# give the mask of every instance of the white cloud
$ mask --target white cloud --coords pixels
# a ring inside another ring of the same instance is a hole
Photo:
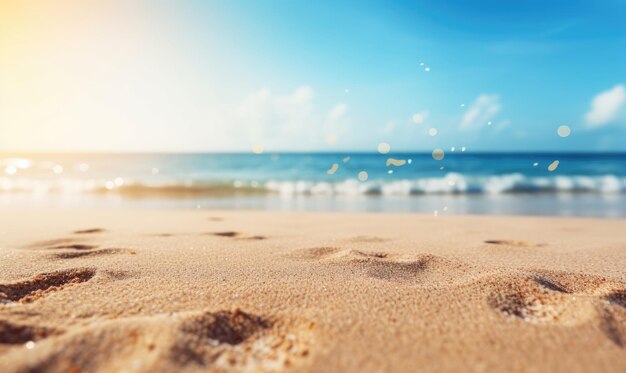
[[[495,115],[499,113],[501,109],[500,99],[498,95],[481,94],[473,103],[465,113],[459,125],[460,130],[469,131],[477,128],[485,124],[492,119]]]
[[[276,149],[291,149],[306,150],[339,143],[349,132],[349,122],[347,118],[348,106],[340,101],[325,111],[314,103],[315,95],[313,89],[308,86],[301,86],[288,95],[277,95],[265,88],[248,95],[235,109],[235,121],[231,122],[231,137],[240,143],[245,139],[250,144],[263,144],[267,150]]]
[[[335,122],[342,118],[347,111],[348,107],[345,103],[339,103],[333,107],[329,113],[328,117],[328,121]]]
[[[608,90],[600,93],[593,98],[590,111],[585,114],[585,121],[588,127],[599,127],[613,121],[626,101],[626,91],[623,85],[619,84]]]
[[[348,109],[347,105],[343,103],[338,103],[330,110],[326,117],[322,131],[325,135],[326,140],[326,144],[331,145],[336,145],[339,141],[339,134],[345,129],[341,124],[344,122],[343,119]]]
[[[395,131],[396,127],[396,123],[392,121],[388,121],[379,131],[380,134],[385,135],[389,135],[393,133]]]
[[[314,93],[311,87],[305,86],[301,86],[294,90],[291,94],[285,95],[275,95],[267,88],[262,89],[247,96],[238,107],[236,111],[236,116],[241,123],[244,129],[245,135],[253,139],[253,142],[263,141],[267,137],[275,136],[282,133],[296,132],[303,127],[312,110],[312,102],[314,97]]]

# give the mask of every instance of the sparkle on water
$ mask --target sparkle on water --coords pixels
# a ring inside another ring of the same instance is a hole
[[[433,159],[438,160],[438,161],[444,159],[445,154],[442,148],[437,148],[433,150],[432,155]]]
[[[384,142],[379,144],[377,149],[379,153],[384,154],[386,154],[390,152],[390,146],[388,143],[384,143]]]
[[[534,162],[533,165],[535,167],[536,167],[540,164],[538,162]]]
[[[430,128],[428,132],[430,136],[434,137],[435,136],[437,135],[438,131],[436,128]]]
[[[408,159],[407,162],[409,164],[413,163],[412,162],[412,159]]]
[[[388,170],[388,174],[393,174],[393,170]]]
[[[17,172],[17,168],[14,166],[10,166],[12,165],[5,167],[5,173],[9,175],[12,175],[16,173]]]
[[[424,70],[426,72],[430,72],[430,67],[425,67]]]
[[[492,124],[491,120],[490,122],[489,120],[487,123],[488,126],[491,126]]]
[[[351,158],[348,156],[343,158],[343,163],[347,163]]]
[[[406,160],[395,159],[393,158],[388,158],[386,162],[386,166],[389,167],[390,165],[397,166],[403,166],[406,162]]]
[[[451,147],[451,152],[455,152],[456,148],[455,147]]]
[[[327,169],[327,174],[331,175],[335,173],[338,169],[339,168],[339,164],[338,163],[334,163],[328,171]]]
[[[569,126],[565,125],[560,125],[562,126],[558,127],[557,132],[559,136],[564,138],[569,136],[571,132],[571,130]]]
[[[463,152],[467,151],[466,150],[466,147],[462,147],[461,150]]]
[[[551,172],[555,170],[556,170],[559,165],[559,161],[558,160],[554,160],[548,167],[548,170]]]
[[[118,177],[114,179],[114,182],[116,186],[122,186],[124,183],[124,179],[120,177]]]
[[[358,173],[358,178],[361,182],[365,182],[368,178],[368,173],[366,171],[362,171]]]

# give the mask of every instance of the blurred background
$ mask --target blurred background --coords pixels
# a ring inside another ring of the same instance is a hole
[[[431,2],[421,1],[296,2],[290,1],[67,1],[43,2],[6,0],[0,3],[0,207],[35,206],[115,208],[119,206],[344,211],[417,212],[431,214],[507,214],[626,217],[626,108],[625,2],[615,1],[474,1]]]

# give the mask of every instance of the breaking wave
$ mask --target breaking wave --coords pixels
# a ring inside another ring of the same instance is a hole
[[[238,181],[201,182],[197,181],[150,183],[128,180],[121,182],[114,182],[110,180],[80,179],[63,178],[59,179],[37,179],[0,177],[0,193],[26,193],[39,195],[54,194],[115,194],[127,197],[191,198],[200,197],[259,196],[270,194],[289,196],[300,195],[365,195],[402,196],[440,194],[455,194],[566,193],[614,194],[626,192],[626,178],[610,174],[597,176],[560,176],[532,177],[516,173],[496,176],[469,176],[458,173],[449,173],[442,177],[428,177],[412,179],[390,180],[376,179],[361,183],[355,179],[340,180],[335,182],[298,180]]]

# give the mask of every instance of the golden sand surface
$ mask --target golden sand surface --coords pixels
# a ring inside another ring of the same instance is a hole
[[[25,209],[4,212],[0,217],[0,372],[96,372],[297,371],[330,372],[503,371],[626,372],[626,221],[527,217],[463,217],[398,214],[341,214],[139,209]]]

